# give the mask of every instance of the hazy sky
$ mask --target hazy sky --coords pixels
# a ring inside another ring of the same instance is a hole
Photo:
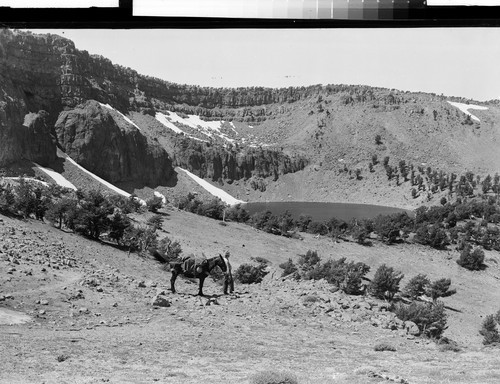
[[[500,98],[500,28],[459,28],[409,29],[396,28],[392,29],[220,29],[72,30],[45,30],[71,38],[79,49],[106,56],[115,63],[133,68],[142,74],[154,76],[173,82],[213,86],[266,86],[275,87],[295,85],[328,84],[362,84],[413,91],[420,91],[485,100]]]

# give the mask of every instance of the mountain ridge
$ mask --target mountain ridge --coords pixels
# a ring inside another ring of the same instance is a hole
[[[54,127],[61,114],[67,114],[92,100],[116,110],[114,121],[123,128],[136,124],[140,135],[147,137],[148,148],[155,148],[158,142],[175,166],[185,167],[198,176],[209,178],[227,190],[259,200],[294,198],[288,187],[302,181],[298,171],[323,173],[331,190],[339,189],[370,203],[370,191],[376,183],[382,197],[380,203],[386,204],[396,196],[396,204],[403,205],[411,190],[405,182],[383,182],[385,170],[370,163],[375,154],[379,163],[387,156],[392,167],[404,160],[410,167],[431,166],[433,170],[460,173],[470,170],[484,176],[500,169],[500,159],[495,146],[500,139],[498,123],[500,116],[499,100],[475,103],[486,109],[473,111],[474,120],[468,111],[455,106],[449,102],[473,105],[474,100],[419,92],[410,92],[378,87],[338,85],[313,85],[306,87],[271,88],[261,87],[216,88],[177,84],[149,76],[141,75],[135,70],[112,63],[109,59],[77,49],[72,41],[55,35],[35,35],[28,32],[4,30],[0,33],[0,84],[2,91],[0,102],[0,165],[26,158],[46,166],[55,159],[55,148],[51,144],[55,139],[60,149],[66,145]],[[22,134],[21,124],[29,114],[43,114],[48,131],[43,134]],[[143,179],[133,186],[134,173],[93,168],[97,175],[119,183],[129,183],[132,189],[140,189]],[[317,192],[323,181],[313,177],[308,193],[301,193],[301,199],[313,200],[339,199],[339,194]],[[235,159],[250,150],[258,154],[254,157],[264,159],[261,167],[248,166],[240,167]],[[167,180],[152,169],[151,175],[143,175],[150,185],[166,184]],[[190,146],[199,148],[196,161],[188,159],[184,145],[178,144],[187,141]],[[358,172],[355,180],[366,180],[363,184],[348,182]],[[290,184],[277,182],[287,173]],[[105,163],[100,152],[94,162]],[[421,199],[409,203],[416,205],[425,201]],[[235,180],[242,180],[235,188],[232,184]],[[45,143],[42,149],[33,142]],[[359,186],[368,191],[359,194]],[[257,168],[269,170],[262,174]],[[163,115],[163,124],[157,117]],[[379,135],[380,143],[374,141]]]

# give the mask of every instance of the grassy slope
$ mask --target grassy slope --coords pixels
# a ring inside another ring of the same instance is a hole
[[[465,352],[457,354],[439,352],[433,345],[400,337],[390,331],[358,323],[340,322],[317,311],[320,307],[307,307],[300,302],[304,295],[324,292],[321,285],[282,283],[276,278],[279,271],[270,274],[262,285],[245,287],[237,285],[238,295],[233,298],[219,297],[219,306],[206,307],[194,296],[197,286],[181,278],[177,283],[178,295],[166,294],[172,301],[172,307],[155,311],[147,304],[156,291],[167,288],[169,276],[156,262],[87,240],[33,221],[27,222],[1,217],[0,234],[20,250],[20,264],[8,263],[8,253],[0,253],[2,294],[12,293],[15,299],[8,299],[0,304],[35,316],[35,324],[0,327],[0,341],[7,349],[0,356],[4,362],[0,382],[59,382],[63,379],[78,382],[109,380],[113,382],[147,382],[154,378],[166,383],[227,382],[245,382],[250,374],[263,369],[289,369],[298,374],[302,383],[328,383],[334,377],[338,383],[376,383],[378,379],[369,378],[369,370],[419,383],[494,383],[500,377],[494,351],[482,348],[477,332],[482,316],[497,310],[498,298],[497,282],[500,274],[495,262],[489,260],[486,272],[467,272],[454,263],[455,255],[418,246],[398,245],[390,247],[376,243],[371,248],[349,243],[333,243],[328,239],[305,235],[304,240],[293,240],[262,233],[242,224],[232,223],[222,226],[215,221],[189,213],[167,210],[162,235],[181,241],[184,253],[204,254],[209,257],[230,249],[235,267],[257,256],[268,258],[276,270],[279,263],[315,248],[324,259],[343,257],[366,262],[374,269],[384,262],[402,271],[409,277],[417,273],[427,273],[431,278],[450,277],[459,293],[444,300],[447,305],[463,312],[450,312],[450,328],[445,334],[466,347]],[[388,342],[398,347],[398,353],[375,353],[372,347],[379,342]],[[43,262],[49,256],[53,259],[65,256],[76,259],[75,267],[58,266],[57,260]],[[92,278],[100,279],[103,293],[82,282]],[[219,293],[221,288],[208,279],[205,290],[210,294]],[[35,304],[38,299],[49,299],[49,306]],[[80,289],[85,299],[71,299]],[[56,358],[62,354],[69,359],[58,364]],[[137,288],[137,282],[145,280],[147,288]],[[488,257],[499,261],[498,253],[488,253]],[[5,272],[12,266],[17,269],[11,275]],[[79,313],[82,307],[89,308],[89,314]],[[145,220],[147,215],[136,219]]]

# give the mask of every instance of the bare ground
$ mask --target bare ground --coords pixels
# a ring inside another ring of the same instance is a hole
[[[223,226],[212,220],[187,213],[166,210],[163,236],[167,235],[180,241],[185,254],[203,252],[208,257],[230,249],[235,267],[257,255],[271,260],[271,272],[261,285],[237,285],[235,295],[223,296],[221,286],[207,279],[204,299],[196,296],[197,285],[189,280],[177,280],[178,295],[169,293],[169,274],[157,263],[108,245],[90,241],[37,222],[0,217],[0,362],[0,383],[150,383],[247,383],[254,373],[266,370],[282,370],[294,372],[301,383],[376,383],[380,382],[423,383],[497,383],[500,379],[499,350],[482,346],[478,330],[483,316],[498,311],[498,253],[487,254],[489,268],[483,272],[468,272],[456,265],[454,252],[439,251],[408,244],[389,247],[375,242],[371,248],[349,243],[334,243],[328,239],[305,235],[304,240],[293,240],[262,233],[244,225],[229,223]],[[407,279],[418,273],[427,273],[431,278],[450,277],[458,293],[447,300],[450,327],[444,334],[459,343],[462,352],[443,351],[432,341],[411,336],[399,327],[388,327],[396,321],[385,309],[385,303],[366,297],[351,297],[335,292],[324,282],[294,282],[280,279],[278,264],[310,249],[316,249],[323,259],[343,257],[366,262],[374,269],[384,262],[404,272]],[[152,299],[158,292],[170,301],[171,307],[161,308],[151,306]],[[31,322],[10,325],[12,313],[31,316]],[[383,342],[392,345],[397,352],[376,352],[373,346]]]

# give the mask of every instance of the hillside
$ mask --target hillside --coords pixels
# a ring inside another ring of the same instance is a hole
[[[333,243],[331,239],[304,234],[304,240],[294,240],[263,233],[245,225],[232,223],[220,227],[216,221],[168,208],[163,213],[165,221],[160,237],[167,235],[181,242],[184,254],[204,254],[209,257],[230,249],[234,267],[250,261],[251,257],[266,257],[270,262],[270,272],[263,283],[255,285],[236,285],[235,295],[220,296],[222,288],[209,279],[206,283],[206,298],[195,297],[197,286],[188,280],[179,279],[177,283],[178,294],[168,292],[170,275],[154,259],[142,258],[102,243],[89,240],[31,220],[26,221],[0,216],[0,233],[5,240],[0,249],[1,277],[0,330],[3,363],[0,383],[48,382],[118,382],[213,383],[246,382],[259,371],[293,371],[302,383],[328,383],[334,378],[337,383],[376,383],[382,379],[404,383],[495,383],[500,375],[495,352],[482,346],[478,330],[483,317],[497,310],[499,269],[497,253],[488,253],[488,273],[464,271],[454,262],[455,254],[414,245],[385,246],[377,243],[369,248],[352,243]],[[402,329],[384,329],[393,321],[390,313],[384,311],[384,302],[369,297],[349,296],[331,290],[331,286],[322,282],[281,281],[278,264],[290,258],[295,259],[309,249],[316,249],[323,259],[346,257],[351,261],[364,261],[374,269],[384,262],[405,273],[405,282],[416,273],[427,273],[431,278],[451,277],[458,294],[443,300],[448,307],[449,328],[444,335],[458,342],[462,352],[441,351],[433,342],[409,335]],[[159,291],[170,303],[170,308],[155,308],[149,303]],[[392,345],[397,352],[376,352],[373,347],[381,342]],[[22,319],[25,313],[31,320],[24,324],[4,325]],[[148,216],[137,216],[136,220],[143,221]]]

